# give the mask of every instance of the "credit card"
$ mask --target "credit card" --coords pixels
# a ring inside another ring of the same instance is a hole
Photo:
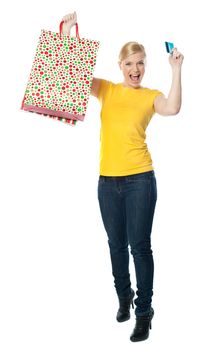
[[[166,49],[167,53],[170,53],[171,54],[174,47],[174,44],[170,42],[165,42]]]

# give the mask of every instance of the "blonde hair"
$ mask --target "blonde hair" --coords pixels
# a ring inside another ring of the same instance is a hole
[[[119,63],[120,63],[125,59],[132,54],[138,53],[140,52],[144,54],[144,57],[146,57],[146,54],[144,46],[141,44],[140,44],[137,42],[131,41],[133,42],[127,42],[121,49],[119,55]]]

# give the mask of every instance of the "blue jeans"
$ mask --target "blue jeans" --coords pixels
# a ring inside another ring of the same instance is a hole
[[[129,251],[128,246],[130,245],[132,255],[135,267],[137,288],[135,303],[136,307],[135,314],[141,316],[148,314],[152,303],[154,267],[153,256],[151,246],[151,235],[153,219],[157,197],[157,193],[156,180],[154,170],[147,172],[124,176],[106,176],[100,175],[98,182],[98,197],[101,214],[105,230],[108,236],[108,241],[115,287],[119,298],[124,298],[129,297],[131,290],[131,285],[129,269]]]

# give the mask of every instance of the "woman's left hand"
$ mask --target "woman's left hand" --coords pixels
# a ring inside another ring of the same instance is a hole
[[[172,68],[177,67],[181,67],[183,62],[184,57],[178,50],[177,52],[177,48],[174,48],[172,52],[172,54],[170,54],[169,61],[169,62],[172,67]]]

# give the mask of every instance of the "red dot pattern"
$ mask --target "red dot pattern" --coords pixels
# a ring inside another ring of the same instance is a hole
[[[41,114],[74,125],[79,116],[85,117],[87,108],[96,60],[97,53],[99,48],[99,42],[94,40],[73,37],[65,35],[65,36],[50,31],[42,30],[39,40],[34,60],[26,90],[23,102],[25,104],[62,112],[67,112],[73,115],[77,115],[74,120],[68,120],[61,117],[54,117],[48,114]]]

